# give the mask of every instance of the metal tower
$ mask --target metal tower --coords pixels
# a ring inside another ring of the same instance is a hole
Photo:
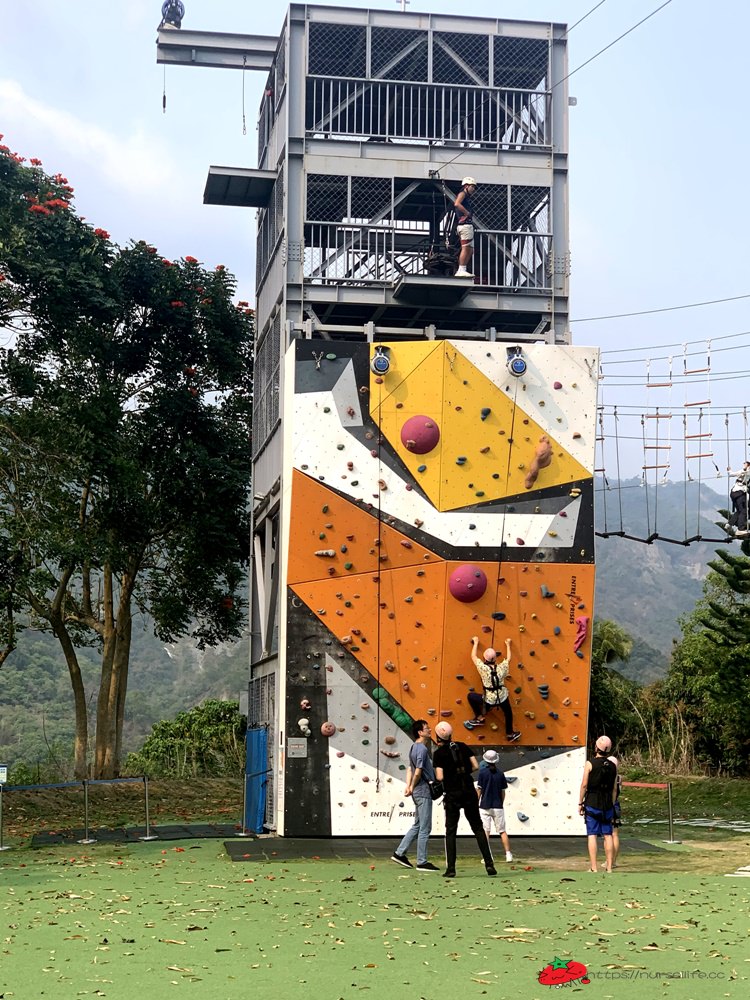
[[[558,24],[291,4],[278,37],[226,34],[161,28],[158,37],[158,62],[261,71],[267,75],[258,117],[258,167],[210,167],[204,202],[257,208],[255,405],[253,435],[254,554],[251,718],[272,727],[268,748],[276,784],[269,788],[268,823],[279,813],[283,781],[277,756],[283,749],[292,760],[290,707],[275,704],[288,694],[290,670],[283,646],[289,641],[286,597],[291,494],[295,423],[292,395],[312,389],[302,371],[319,372],[346,356],[355,372],[359,363],[354,345],[394,345],[418,342],[485,343],[506,360],[505,345],[568,346],[568,116],[566,28]],[[473,281],[453,277],[457,248],[453,202],[465,175],[475,176]]]

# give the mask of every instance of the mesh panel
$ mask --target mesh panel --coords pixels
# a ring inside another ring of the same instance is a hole
[[[365,26],[346,25],[314,22],[309,24],[308,73],[313,74],[345,77],[366,78],[366,54],[367,30]]]
[[[396,79],[405,81],[426,82],[428,71],[428,32],[414,30],[373,27],[371,34],[371,77],[392,80]]]
[[[493,65],[495,86],[533,90],[547,88],[548,78],[549,43],[543,39],[537,39],[497,36],[494,41]]]
[[[348,216],[348,178],[344,176],[310,174],[307,180],[307,205],[306,216],[307,220],[328,221],[340,221]]]
[[[477,193],[473,198],[474,210],[480,219],[482,228],[491,230],[504,231],[508,230],[508,185],[488,185],[482,184]]]
[[[286,60],[285,39],[285,34],[282,34],[279,41],[279,46],[276,55],[276,65],[277,87],[276,101],[277,107],[281,96],[281,93],[284,87],[286,71],[285,60]]]
[[[274,428],[279,417],[280,335],[281,328],[280,315],[277,313],[268,332],[261,342],[256,352],[254,373],[253,428],[253,455],[257,455]]]
[[[437,83],[476,85],[489,84],[489,37],[463,33],[447,33],[435,32],[433,36],[433,81]]]
[[[511,229],[515,232],[528,231],[544,233],[549,232],[549,209],[550,191],[548,187],[534,186],[522,186],[514,185],[511,189]]]
[[[352,177],[351,184],[351,210],[349,214],[351,218],[369,220],[375,217],[385,217],[389,212],[391,201],[391,180],[387,178],[359,177]]]

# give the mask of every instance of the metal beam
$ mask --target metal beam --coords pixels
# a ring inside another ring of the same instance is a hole
[[[163,28],[158,31],[157,42],[157,63],[191,65],[205,67],[256,70],[270,72],[279,40],[277,36],[268,36],[181,30]]]

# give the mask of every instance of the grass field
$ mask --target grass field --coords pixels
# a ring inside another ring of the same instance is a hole
[[[675,816],[717,819],[715,829],[678,829],[682,844],[663,845],[667,827],[625,827],[623,835],[649,838],[663,850],[624,850],[619,868],[612,875],[587,873],[583,837],[571,857],[528,861],[520,855],[490,880],[465,841],[456,881],[402,869],[386,860],[230,862],[220,840],[30,849],[29,836],[41,829],[81,825],[80,805],[67,790],[6,794],[5,832],[12,849],[0,855],[2,950],[0,992],[6,999],[108,997],[112,1000],[150,1000],[180,993],[208,1000],[272,997],[341,1000],[370,995],[396,1000],[542,998],[567,977],[576,977],[560,986],[600,998],[744,998],[750,994],[750,878],[724,877],[750,862],[750,834],[723,834],[720,822],[746,816],[744,783],[675,782]],[[231,822],[240,810],[239,782],[154,783],[151,791],[154,822]],[[91,826],[142,825],[142,788],[101,786],[91,797]],[[653,817],[664,793],[628,789],[626,814],[633,820]]]

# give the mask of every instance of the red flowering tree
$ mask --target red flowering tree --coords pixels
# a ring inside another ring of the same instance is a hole
[[[75,769],[77,776],[111,777],[118,774],[133,622],[138,614],[149,612],[158,635],[166,641],[190,634],[201,648],[240,635],[246,610],[239,595],[248,558],[253,315],[248,308],[234,305],[235,280],[225,269],[205,270],[194,257],[170,263],[144,242],[116,247],[105,230],[88,226],[74,211],[72,189],[64,177],[47,175],[37,159],[28,164],[0,144],[0,327],[6,331],[0,355],[0,661],[12,652],[19,623],[54,632],[69,672],[75,701]],[[86,644],[101,652],[101,670],[91,733],[77,651]],[[86,756],[93,741],[93,762]]]

